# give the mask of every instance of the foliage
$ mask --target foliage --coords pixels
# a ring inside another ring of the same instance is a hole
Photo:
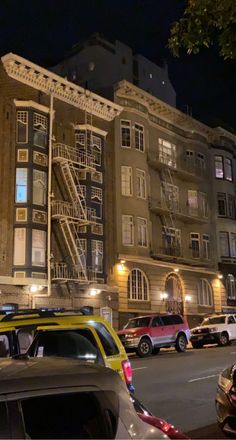
[[[220,55],[225,59],[236,59],[236,0],[186,0],[187,2],[182,18],[178,21],[174,23],[171,29],[171,34],[168,45],[174,56],[179,56],[180,49],[184,49],[189,54],[196,54],[204,47],[208,48],[214,44],[218,45]]]

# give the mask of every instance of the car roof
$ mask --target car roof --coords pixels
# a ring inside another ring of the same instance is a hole
[[[142,315],[131,318],[129,320],[144,318],[160,317],[167,316],[176,316],[176,315],[180,316],[180,314],[176,313],[151,313],[153,314]]]
[[[52,388],[72,387],[81,386],[95,386],[104,389],[111,389],[111,385],[119,384],[118,380],[119,376],[116,372],[112,370],[97,364],[92,364],[75,359],[61,358],[54,357],[30,358],[22,356],[18,359],[6,359],[0,360],[0,401],[1,395],[8,394],[26,392],[37,390],[44,390]]]

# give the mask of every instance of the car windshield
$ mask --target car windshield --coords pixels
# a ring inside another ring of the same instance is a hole
[[[143,327],[149,326],[150,321],[150,317],[144,317],[142,318],[138,318],[129,320],[127,324],[125,325],[124,329],[132,328]]]
[[[224,324],[225,322],[225,316],[219,316],[215,317],[212,317],[206,318],[202,321],[201,325],[205,325],[218,324]]]

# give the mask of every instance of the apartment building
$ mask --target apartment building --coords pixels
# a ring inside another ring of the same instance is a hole
[[[53,307],[76,307],[87,305],[94,307],[98,313],[100,308],[110,305],[117,311],[117,292],[107,285],[105,253],[104,214],[104,175],[105,157],[110,146],[105,142],[113,119],[123,110],[120,106],[82,88],[14,54],[7,54],[1,59],[0,74],[1,95],[0,106],[0,133],[1,139],[0,162],[1,169],[0,180],[2,198],[0,208],[0,290],[0,305],[13,305],[23,308],[34,306]]]

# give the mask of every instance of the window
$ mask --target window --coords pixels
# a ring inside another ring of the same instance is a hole
[[[201,279],[198,288],[198,301],[199,305],[208,306],[212,306],[213,304],[213,300],[212,289],[210,283],[205,279]]]
[[[92,154],[94,157],[95,165],[100,166],[101,166],[102,156],[102,145],[101,138],[97,137],[99,136],[92,135],[91,139],[92,147]]]
[[[209,235],[205,234],[203,234],[202,239],[202,255],[203,259],[204,259],[208,260],[210,257],[210,246]]]
[[[32,265],[35,266],[45,266],[46,243],[46,233],[45,231],[33,229],[32,232]]]
[[[85,144],[85,135],[84,131],[80,131],[76,133],[75,134],[75,141],[76,145],[80,150],[80,145],[83,146],[84,148]],[[80,144],[78,145],[76,144]]]
[[[199,152],[197,154],[197,164],[199,168],[199,169],[204,170],[205,168],[205,158],[204,154],[203,154]]]
[[[27,143],[28,141],[28,112],[26,111],[17,111],[17,119],[16,138],[16,142],[19,143]]]
[[[119,352],[118,348],[115,341],[110,333],[103,324],[93,321],[91,325],[95,328],[103,346],[105,353],[108,356],[112,356],[118,354]]]
[[[229,233],[227,232],[221,231],[219,234],[220,252],[221,257],[229,257]]]
[[[223,179],[224,177],[224,173],[223,158],[222,156],[216,155],[215,158],[215,177],[219,179]]]
[[[138,245],[141,247],[147,247],[148,243],[147,233],[148,235],[147,228],[147,220],[143,218],[138,217],[137,219],[138,237]]]
[[[186,160],[191,161],[195,160],[194,159],[194,151],[192,150],[187,150],[185,151],[186,159]]]
[[[15,199],[16,203],[26,203],[27,201],[27,180],[28,172],[27,168],[17,168],[16,171],[16,194]]]
[[[46,186],[47,176],[45,172],[37,170],[33,170],[33,204],[38,205],[46,205],[46,196],[47,198],[46,190]]]
[[[91,174],[91,181],[102,184],[103,182],[103,174],[101,172],[97,171],[93,171]],[[83,172],[84,174],[84,179],[86,179],[86,171],[80,171],[81,173]]]
[[[176,168],[176,145],[169,142],[163,139],[159,138],[158,142],[159,158],[160,162],[164,163],[169,166]]]
[[[126,120],[121,120],[121,146],[127,148],[131,148],[131,122]]]
[[[130,273],[128,277],[127,290],[128,294],[128,298],[129,300],[148,301],[149,297],[149,287],[147,278],[143,271],[139,269],[133,269]]]
[[[229,194],[228,195],[228,217],[234,219],[235,219],[235,200],[234,196],[233,196]]]
[[[231,252],[231,256],[236,258],[236,233],[232,233],[230,234],[231,236],[231,246],[230,244]]]
[[[36,113],[34,113],[33,120],[33,128],[34,132],[33,137],[33,141],[34,145],[41,147],[46,147],[47,145],[47,137],[48,121],[47,117],[43,115]]]
[[[136,123],[135,124],[134,128],[135,134],[135,149],[140,150],[138,151],[144,152],[144,128],[143,126]]]
[[[27,208],[16,208],[16,221],[19,222],[23,222],[27,221]]]
[[[137,193],[137,197],[139,198],[146,199],[146,175],[145,171],[144,171],[140,169],[136,169],[136,175]]]
[[[181,250],[181,230],[170,227],[163,226],[162,229],[162,234],[163,252],[167,255],[180,256]]]
[[[102,273],[103,271],[103,242],[101,241],[96,240],[92,240],[92,267],[95,272],[99,272]]]
[[[231,159],[227,158],[225,158],[225,179],[229,181],[232,181],[232,163]]]
[[[236,289],[235,278],[232,274],[228,274],[226,278],[226,287],[227,295],[228,299],[232,299],[236,300]]]
[[[122,244],[125,246],[133,246],[134,244],[134,231],[133,216],[126,215],[122,215]]]
[[[133,192],[132,177],[132,167],[125,166],[121,166],[121,194],[124,196],[132,196]]]
[[[179,190],[178,186],[165,182],[162,182],[161,189],[161,198],[162,206],[172,211],[178,211],[179,209]]]
[[[192,253],[192,257],[195,258],[200,258],[200,234],[198,233],[192,233],[190,234],[190,238]]]
[[[227,209],[226,194],[224,193],[217,193],[218,212],[218,216],[222,216],[223,217],[227,216]]]
[[[14,251],[13,264],[16,265],[23,265],[25,264],[26,250],[26,229],[24,228],[15,228],[14,233]]]
[[[209,217],[208,216],[208,203],[207,194],[202,192],[200,192],[199,195],[199,215],[205,218]]]
[[[28,162],[28,150],[26,149],[18,149],[17,154],[17,161],[20,162]]]
[[[46,155],[42,153],[40,153],[36,151],[34,151],[33,154],[33,162],[39,165],[43,166],[47,166],[48,162],[48,159]]]
[[[197,215],[198,211],[198,192],[194,190],[188,190],[188,210],[190,215]]]
[[[95,187],[91,187],[91,200],[96,200],[100,202],[102,202],[102,200],[103,192],[101,188]],[[86,190],[86,187],[85,188]]]

